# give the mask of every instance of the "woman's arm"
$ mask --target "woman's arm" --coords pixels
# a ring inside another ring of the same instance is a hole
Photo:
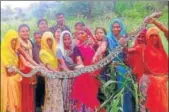
[[[105,41],[104,40],[98,48],[95,54],[97,55],[101,55],[106,51],[107,47],[107,42]]]
[[[168,35],[168,28],[159,21],[156,19],[152,17],[147,17],[144,21],[149,24],[153,24],[157,26],[161,31],[163,31],[164,34],[167,39],[168,40],[169,40]]]
[[[80,56],[77,56],[76,59],[77,67],[76,65],[75,69],[84,67],[83,61],[82,60]]]
[[[99,58],[99,56],[102,56],[105,52],[107,48],[107,42],[105,41],[104,40],[98,48],[97,51],[96,51],[92,61],[93,61],[93,63],[97,62]]]
[[[128,48],[127,51],[127,53],[132,53],[136,52],[136,48]]]
[[[32,64],[32,65],[37,66],[39,65],[27,54],[26,53],[25,51],[20,48],[18,50],[20,54],[24,56],[24,58]]]
[[[65,63],[64,59],[62,58],[57,60],[59,61],[59,62],[61,66],[61,67],[64,71],[68,71],[69,70]]]
[[[16,75],[16,72],[14,71],[9,71],[9,68],[5,67],[6,69],[7,75],[10,76]]]
[[[79,65],[83,65],[83,62],[80,56],[77,56],[76,59],[75,59],[77,64]]]
[[[55,68],[52,68],[50,64],[46,64],[45,66],[48,70],[55,71],[59,71],[59,69],[57,68],[53,69]]]
[[[169,40],[168,35],[168,31],[167,27],[154,18],[153,19],[152,23],[156,25],[161,31],[163,31],[164,34],[167,39],[168,40]]]
[[[35,68],[35,65],[34,65],[28,61],[26,60],[24,56],[20,54],[19,58],[20,56],[20,62],[21,60],[23,64],[28,67],[33,68],[31,69]]]

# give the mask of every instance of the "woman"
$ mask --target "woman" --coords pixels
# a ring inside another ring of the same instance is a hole
[[[73,53],[73,49],[72,36],[70,32],[68,31],[64,31],[61,33],[60,42],[60,46],[58,50],[57,49],[57,54],[58,60],[60,64],[62,70],[64,71],[71,70],[75,69],[74,57]],[[74,78],[70,78],[72,79],[64,79],[62,83],[63,88],[63,92],[64,96],[63,94],[64,104],[64,110],[70,112],[71,110],[71,102],[72,86]]]
[[[62,89],[61,80],[59,79],[53,79],[46,77],[45,78],[45,101],[44,108],[43,112],[63,112],[63,108]],[[41,48],[40,53],[39,55],[42,62],[47,69],[54,71],[58,71],[58,64],[57,59],[55,55],[56,49],[56,44],[52,33],[50,32],[45,32],[42,37],[41,42]]]
[[[151,27],[153,28],[149,28],[146,34],[146,39],[147,45],[144,51],[144,62],[149,72],[145,73],[146,75],[143,76],[140,80],[140,85],[142,90],[143,90],[142,87],[145,86],[147,87],[144,89],[148,91],[141,91],[146,98],[145,107],[151,112],[168,112],[168,57],[165,51],[164,50],[159,33],[159,30],[155,27]]]
[[[96,108],[98,108],[100,105],[100,103],[98,99],[97,98],[98,91],[100,84],[100,83],[95,76],[98,75],[94,72],[95,73],[86,73],[82,74],[79,76],[75,78],[73,86],[72,94],[73,102],[74,100],[73,107],[73,112],[79,112],[83,111],[88,112],[94,112]],[[86,66],[88,66],[92,64],[92,59],[95,53],[94,49],[87,43],[88,37],[86,30],[80,30],[77,35],[79,40],[79,44],[74,50],[75,60],[76,64],[81,65],[81,67]]]
[[[116,47],[120,44],[124,44],[125,42],[125,38],[124,38],[126,34],[126,30],[124,25],[120,19],[113,19],[110,26],[110,30],[107,36],[108,44],[108,48],[110,52],[113,52]],[[132,94],[130,90],[126,88],[124,92],[123,99],[123,111],[126,112],[133,112],[132,95]],[[116,77],[117,81],[122,82],[123,82],[126,80],[122,77],[126,77],[124,76],[127,72],[127,69],[121,65],[116,64],[115,67],[116,73],[117,71],[117,75]],[[119,62],[124,61],[124,52],[120,52],[122,53],[119,53],[118,57],[114,59],[114,61]],[[118,90],[122,88],[122,84],[118,83],[117,86],[117,88]],[[127,86],[131,85],[130,84],[129,82]]]
[[[96,42],[94,46],[95,50],[96,50],[95,54],[93,58],[93,62],[96,62],[100,60],[105,56],[107,45],[106,34],[107,34],[106,30],[102,27],[97,27],[95,30],[95,34]]]
[[[75,38],[78,40],[75,40],[75,44],[78,46],[80,40],[79,40],[77,35],[79,35],[77,33],[82,30],[86,30],[85,31],[87,34],[89,38],[88,39],[89,42],[88,42],[91,46],[92,48],[95,43],[95,40],[92,33],[91,33],[90,29],[86,26],[85,25],[83,22],[77,22],[75,25],[75,34],[74,32]]]
[[[6,67],[10,65],[17,67],[19,66],[18,63],[19,59],[16,51],[18,46],[18,34],[17,32],[13,30],[9,30],[5,35],[3,39],[2,46],[1,65],[1,112],[21,112],[21,83],[22,77],[18,74],[12,71],[8,71],[10,70]]]
[[[95,38],[96,42],[94,46],[95,51],[96,51],[93,57],[92,62],[95,63],[101,60],[106,56],[108,55],[107,44],[107,42],[106,37],[107,33],[105,29],[106,28],[101,27],[97,27],[95,30]],[[107,81],[111,78],[107,75],[109,72],[109,68],[107,64],[106,66],[101,69],[100,74],[100,78],[105,81]],[[104,97],[104,95],[101,91],[101,89],[99,89],[99,92],[98,97],[101,102],[105,102],[104,101],[102,97]]]
[[[101,27],[97,27],[95,30],[95,34],[96,44],[95,42],[94,47],[95,51],[96,51],[94,56],[93,57],[92,62],[94,63],[99,61],[105,57],[107,55],[108,55],[107,45],[108,43],[106,39],[107,32],[106,32],[105,28]],[[109,80],[109,77],[104,74],[107,74],[108,70],[108,68],[107,70],[108,66],[106,66],[101,70],[102,74],[101,72],[101,78],[106,81]]]
[[[22,92],[22,111],[25,112],[33,112],[35,111],[34,94],[35,90],[34,92],[34,86],[36,83],[36,76],[34,76],[30,78],[23,77],[21,84]],[[27,55],[25,56],[29,58],[29,63],[33,64],[28,66],[32,66],[32,65],[36,66],[38,65],[37,63],[33,61],[32,50],[32,44],[29,38],[29,34],[30,30],[29,26],[25,24],[21,24],[23,25],[20,25],[18,29],[19,37],[20,46],[19,51],[25,52],[21,54],[25,54]],[[28,65],[28,61],[26,61],[23,55],[22,55],[19,57],[21,61],[20,62],[20,69],[21,69],[23,73],[27,73],[31,71],[32,70],[24,65]]]
[[[147,17],[144,21],[144,22],[149,24],[153,24],[157,27],[162,31],[163,31],[165,38],[166,36],[167,41],[169,41],[168,30],[168,28],[162,23],[155,18],[154,18],[150,16],[151,17]]]
[[[146,29],[143,29],[138,35],[133,46],[132,47],[127,49],[128,57],[127,61],[128,65],[132,68],[132,70],[136,77],[137,81],[138,84],[140,79],[141,78],[145,71],[146,70],[144,65],[143,58],[143,53],[144,49],[146,46]],[[136,60],[138,61],[135,61]]]

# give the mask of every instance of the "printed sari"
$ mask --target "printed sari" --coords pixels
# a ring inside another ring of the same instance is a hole
[[[61,112],[65,111],[63,109],[63,100],[62,87],[61,80],[59,79],[54,79],[46,77],[45,78],[45,99],[43,112]],[[54,38],[52,33],[50,32],[45,32],[42,37],[41,42],[41,48],[39,56],[40,56],[40,59],[45,66],[48,64],[52,69],[56,69],[58,67],[58,63],[57,59],[55,55],[56,50],[56,46]],[[53,42],[52,49],[50,49],[47,43],[47,39],[51,38]]]
[[[69,34],[71,39],[71,42],[73,42],[72,39],[73,38],[70,32],[68,31],[63,31],[61,34],[60,41],[60,45],[58,50],[60,50],[60,55],[62,56],[58,56],[58,58],[62,58],[64,61],[66,65],[69,70],[73,70],[75,67],[74,59],[73,50],[73,43],[71,44],[71,48],[68,50],[67,51],[64,47],[64,36],[65,34]],[[69,111],[73,110],[71,108],[72,106],[71,105],[72,101],[71,97],[72,99],[71,95],[72,97],[72,89],[74,78],[71,78],[67,79],[63,79],[62,84],[63,96],[64,106],[64,110]]]

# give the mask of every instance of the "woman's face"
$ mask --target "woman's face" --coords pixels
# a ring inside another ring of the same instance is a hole
[[[145,42],[145,35],[142,33],[140,33],[137,38],[139,44],[144,44]]]
[[[70,47],[72,42],[71,39],[71,38],[69,34],[65,34],[63,38],[63,42],[65,47],[68,48]]]
[[[114,23],[112,27],[112,31],[116,37],[117,36],[119,35],[121,31],[121,27],[119,23]]]
[[[48,27],[48,23],[47,25],[46,21],[41,21],[39,25],[39,29],[42,33],[43,32],[47,31]]]
[[[77,39],[80,41],[85,41],[87,38],[87,33],[85,31],[81,30],[77,32]]]
[[[47,43],[50,49],[51,48],[52,50],[52,46],[53,42],[51,38],[48,38],[47,41]]]
[[[54,36],[56,37],[54,38],[58,41],[56,42],[59,42],[61,33],[62,32],[60,28],[58,28],[55,32]]]
[[[15,50],[16,49],[17,41],[19,41],[15,38],[16,39],[12,39],[11,44],[12,49]]]
[[[151,34],[150,37],[151,43],[155,46],[159,46],[159,38],[157,34]]]
[[[19,36],[24,40],[28,40],[29,38],[30,32],[28,28],[29,27],[22,27],[19,31]]]
[[[101,29],[97,29],[95,34],[96,38],[98,41],[102,41],[105,37],[105,34],[103,30]]]
[[[81,25],[76,25],[75,28],[75,32],[77,32],[83,28],[83,26]]]

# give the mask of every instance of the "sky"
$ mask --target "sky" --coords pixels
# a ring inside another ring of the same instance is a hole
[[[1,1],[1,8],[6,8],[4,7],[8,5],[12,7],[10,8],[17,8],[15,7],[25,8],[29,7],[29,5],[33,3],[37,3],[41,1]]]

